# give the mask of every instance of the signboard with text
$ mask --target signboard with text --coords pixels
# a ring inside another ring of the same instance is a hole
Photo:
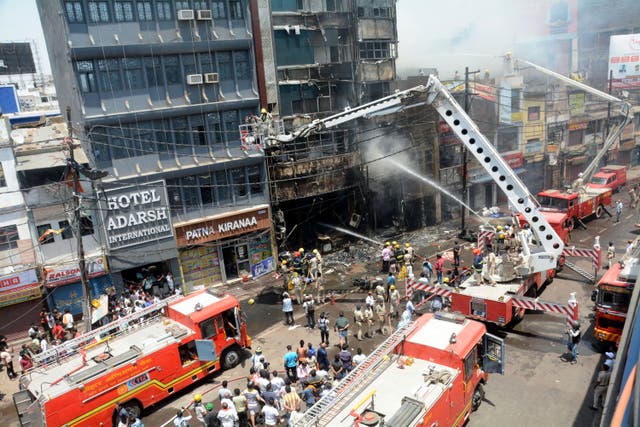
[[[612,88],[635,88],[640,87],[640,34],[625,34],[623,35],[615,35],[610,37],[609,58],[609,72],[608,76],[612,74]]]
[[[268,206],[261,208],[248,211],[240,212],[229,215],[213,217],[204,221],[175,227],[177,244],[179,247],[193,245],[216,240],[257,230],[268,228],[270,225]]]
[[[106,238],[109,249],[113,250],[142,244],[152,241],[162,240],[173,236],[173,228],[171,223],[170,212],[165,182],[163,180],[143,184],[136,186],[125,187],[104,190],[104,195],[101,199],[101,210]]]
[[[23,272],[13,274],[0,277],[0,293],[11,292],[27,288],[34,287],[38,287],[39,283],[35,269],[31,269]]]
[[[78,265],[73,265],[69,266],[64,266],[50,269],[46,269],[46,276],[45,281],[47,286],[50,287],[76,282],[81,280],[80,270]],[[86,266],[87,278],[92,278],[107,274],[103,257],[92,260],[86,260]]]

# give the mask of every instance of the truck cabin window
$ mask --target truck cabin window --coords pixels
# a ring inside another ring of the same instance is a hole
[[[196,348],[195,341],[191,341],[178,347],[180,359],[182,366],[188,365],[198,360]]]
[[[478,359],[477,356],[479,351],[482,352],[482,343],[480,342],[471,350],[464,360],[464,368],[465,382],[468,382],[472,376],[475,368],[478,363]]]
[[[217,332],[214,318],[210,318],[200,323],[200,328],[202,339],[210,339],[216,336]]]

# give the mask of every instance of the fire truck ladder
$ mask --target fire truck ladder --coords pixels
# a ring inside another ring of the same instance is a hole
[[[587,279],[587,281],[591,283],[595,283],[595,281],[596,277],[591,273],[571,262],[565,259],[564,266],[567,267],[578,274],[586,279]]]
[[[66,341],[59,345],[38,354],[33,357],[34,366],[45,365],[55,361],[60,361],[78,353],[79,349],[83,348],[89,344],[98,341],[104,336],[124,334],[126,330],[131,330],[136,321],[143,321],[146,316],[153,317],[153,314],[166,307],[171,303],[183,297],[180,295],[173,295],[155,304],[121,318],[106,325],[87,332],[76,338]],[[127,328],[120,328],[125,325]]]
[[[369,383],[367,379],[374,378],[379,371],[387,366],[385,357],[392,353],[395,349],[417,326],[417,322],[412,322],[398,329],[394,332],[368,356],[366,360],[359,364],[326,395],[305,412],[303,418],[294,427],[318,427],[324,425],[333,418]]]

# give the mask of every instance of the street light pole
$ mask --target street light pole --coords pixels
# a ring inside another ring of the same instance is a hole
[[[86,273],[86,268],[84,248],[82,238],[82,226],[80,208],[80,192],[79,169],[75,160],[73,138],[73,132],[71,118],[71,109],[68,105],[66,109],[66,114],[68,133],[66,140],[69,150],[68,167],[73,179],[73,185],[72,206],[75,225],[77,248],[77,253],[80,276],[83,291],[82,300],[84,332],[91,330],[91,318],[90,301],[91,295]]]

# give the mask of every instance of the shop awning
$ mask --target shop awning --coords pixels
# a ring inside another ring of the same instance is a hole
[[[20,155],[16,157],[16,171],[24,171],[42,169],[46,169],[54,167],[62,167],[66,165],[66,158],[63,150],[55,151],[32,154],[24,155]],[[88,164],[88,160],[82,148],[77,147],[74,151],[75,160],[80,164]]]
[[[492,177],[487,174],[483,174],[485,175],[478,176],[477,178],[470,180],[471,184],[482,184],[493,181]],[[513,171],[518,175],[524,174],[523,173],[527,170],[524,168],[517,168]]]

